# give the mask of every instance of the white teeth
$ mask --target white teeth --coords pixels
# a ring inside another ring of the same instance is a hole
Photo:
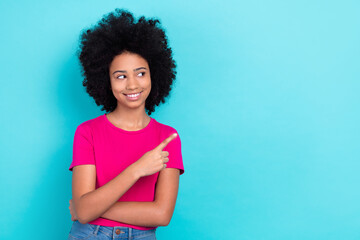
[[[127,96],[132,98],[137,97],[140,93],[136,94],[128,95]]]

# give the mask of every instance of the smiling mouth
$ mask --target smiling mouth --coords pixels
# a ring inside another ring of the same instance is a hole
[[[139,100],[142,92],[137,92],[139,93],[131,94],[123,94],[125,95],[127,100],[131,101],[135,101]]]
[[[129,97],[133,96],[136,96],[142,92],[143,91],[135,93],[129,94],[123,94],[126,96],[131,96]]]

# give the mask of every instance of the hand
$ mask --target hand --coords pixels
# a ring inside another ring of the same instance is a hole
[[[70,202],[70,206],[69,207],[71,216],[71,220],[74,221],[78,220],[78,218],[76,214],[72,199],[68,202]]]
[[[134,163],[132,164],[140,175],[140,177],[151,175],[167,167],[165,163],[169,161],[169,152],[165,151],[161,151],[178,135],[175,132],[163,141],[156,147],[154,149],[147,152],[138,160]]]

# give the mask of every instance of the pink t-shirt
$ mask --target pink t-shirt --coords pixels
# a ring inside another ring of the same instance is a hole
[[[167,125],[158,122],[152,118],[146,127],[137,131],[127,131],[117,127],[110,122],[105,113],[95,118],[85,121],[78,126],[75,132],[73,146],[73,159],[69,168],[70,172],[74,166],[85,164],[92,164],[96,165],[96,189],[102,186],[114,178],[130,165],[138,160],[145,153],[153,149],[173,133],[178,133],[175,129]],[[155,191],[155,187],[159,172],[154,174],[140,178],[118,201],[131,201],[144,202],[154,201]],[[181,149],[181,141],[179,135],[169,143],[163,150],[169,152],[167,168],[175,168],[180,169],[180,175],[184,173]],[[155,229],[157,227],[147,227],[132,225],[99,217],[88,224],[93,224],[112,227],[119,226],[123,226],[143,230]]]

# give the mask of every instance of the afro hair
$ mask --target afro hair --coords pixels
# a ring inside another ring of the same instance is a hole
[[[112,12],[107,14],[94,26],[88,29],[82,30],[80,37],[80,46],[77,54],[82,67],[82,74],[84,78],[82,83],[85,88],[87,93],[93,98],[98,106],[102,106],[101,111],[112,112],[117,106],[117,100],[114,96],[110,87],[109,68],[114,57],[126,51],[140,55],[147,61],[150,69],[151,85],[151,91],[145,102],[145,109],[149,115],[154,112],[155,106],[165,102],[165,98],[169,95],[174,80],[176,75],[176,64],[172,56],[172,50],[168,45],[168,41],[159,19],[146,19],[143,15],[135,22],[133,15],[127,10],[117,8]]]

